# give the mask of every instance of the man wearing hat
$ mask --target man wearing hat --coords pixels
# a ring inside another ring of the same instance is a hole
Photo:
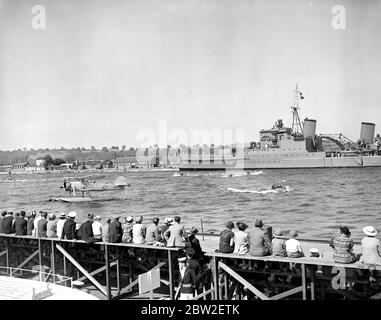
[[[152,224],[147,227],[146,232],[146,244],[152,245],[161,240],[161,239],[158,226],[159,220],[159,218],[153,218],[152,223]]]
[[[133,239],[133,243],[136,244],[144,244],[145,242],[146,232],[146,228],[144,224],[142,224],[143,218],[142,216],[137,216],[135,220],[135,224],[134,224],[132,229]]]
[[[78,232],[78,236],[80,240],[87,241],[91,238],[94,238],[92,227],[94,216],[93,214],[88,214],[88,217],[86,221],[81,224],[79,229]]]
[[[52,213],[49,215],[49,219],[47,223],[47,237],[51,238],[56,238],[57,236],[57,224],[56,215]]]
[[[104,242],[108,242],[109,240],[109,228],[111,220],[110,218],[106,218],[105,221],[105,222],[102,226],[102,241]]]
[[[20,214],[20,216],[15,219],[14,224],[15,231],[16,235],[26,235],[27,233],[27,220],[25,220],[25,211],[21,211]]]
[[[75,223],[76,212],[72,211],[73,212],[69,212],[68,217],[63,226],[62,234],[61,235],[61,239],[64,239],[73,240],[77,239],[76,232],[76,221]]]
[[[268,235],[263,229],[264,224],[263,223],[261,219],[256,219],[255,221],[255,225],[254,229],[253,229],[248,232],[249,252],[251,255],[256,256],[266,256],[271,254],[271,242]]]
[[[93,234],[95,239],[99,241],[102,241],[102,228],[101,217],[99,216],[95,216],[94,220],[92,224],[92,228]]]
[[[44,213],[45,212],[40,210],[38,213],[38,215],[36,211],[36,216],[34,220],[34,223],[33,236],[38,236],[38,223],[42,218],[42,216]]]
[[[2,211],[0,217],[0,233],[3,233],[3,228],[2,226],[3,220],[7,213],[7,211]]]
[[[377,230],[372,226],[367,226],[363,228],[363,231],[366,236],[362,239],[361,243],[362,253],[360,260],[360,262],[367,264],[380,265],[381,265],[381,244],[380,240],[375,237],[377,234]]]
[[[27,235],[33,236],[31,235],[33,235],[34,225],[34,221],[36,216],[36,212],[34,210],[28,218],[27,223]]]
[[[56,233],[57,231],[57,237],[61,239],[63,227],[66,220],[66,216],[64,212],[60,213],[60,216],[58,221],[57,222],[56,231],[57,229]]]
[[[118,216],[114,216],[112,221],[109,226],[109,242],[112,243],[120,243],[122,242],[122,238],[123,232],[121,224],[119,221],[119,217]]]
[[[186,257],[180,257],[182,258],[178,258],[180,274],[181,279],[180,282],[179,289],[180,295],[179,300],[189,300],[193,298],[194,294],[194,288],[196,281],[196,277],[194,269],[190,268]]]
[[[219,251],[222,253],[233,253],[234,251],[234,232],[231,230],[234,228],[234,224],[231,220],[226,223],[226,229],[221,232],[220,234],[219,247]]]
[[[186,233],[184,226],[180,224],[181,218],[177,215],[174,219],[174,223],[170,226],[168,230],[166,230],[164,234],[167,239],[167,246],[170,247],[185,247],[185,240],[184,235],[185,237]]]
[[[42,212],[41,217],[42,218],[38,221],[37,228],[37,236],[40,237],[47,237],[47,222],[48,213],[46,212]]]
[[[3,229],[3,233],[7,234],[11,234],[15,233],[14,231],[13,222],[14,218],[13,216],[13,212],[7,212],[3,220],[2,225]]]

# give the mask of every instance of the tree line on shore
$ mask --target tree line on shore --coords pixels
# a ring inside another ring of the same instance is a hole
[[[75,161],[79,161],[81,162],[91,160],[96,160],[109,161],[117,158],[118,157],[135,157],[136,155],[137,149],[132,147],[128,148],[124,145],[120,149],[118,146],[104,147],[101,149],[96,149],[93,145],[89,150],[83,147],[71,148],[67,148],[51,149],[47,148],[43,149],[28,149],[26,148],[9,151],[0,151],[0,165],[10,165],[15,163],[28,162],[33,162],[39,158],[44,158],[46,164],[59,165],[63,163],[71,163]]]

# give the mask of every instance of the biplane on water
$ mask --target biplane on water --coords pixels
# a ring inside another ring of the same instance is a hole
[[[63,186],[59,187],[64,189],[66,197],[52,198],[51,201],[76,202],[81,202],[99,200],[106,200],[108,199],[95,199],[92,197],[92,193],[107,192],[114,192],[123,191],[128,185],[126,177],[120,176],[116,179],[114,183],[102,183],[95,181],[104,178],[104,176],[97,176],[89,175],[91,176],[75,177],[70,177],[64,178]]]

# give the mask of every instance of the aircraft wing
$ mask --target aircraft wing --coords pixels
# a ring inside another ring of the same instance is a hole
[[[101,179],[105,178],[105,176],[97,175],[88,175],[86,176],[70,177],[65,177],[64,180],[69,181],[78,181],[83,179],[88,180],[94,180]]]

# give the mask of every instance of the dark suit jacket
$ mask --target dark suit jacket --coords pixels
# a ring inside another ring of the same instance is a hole
[[[94,236],[93,234],[92,227],[92,222],[91,222],[88,220],[81,224],[79,231],[78,229],[78,235],[79,239],[86,241]]]
[[[47,220],[45,219],[40,219],[37,224],[37,236],[40,237],[47,237]]]
[[[122,236],[123,232],[121,224],[119,221],[113,221],[110,223],[109,230],[109,242],[112,243],[117,243],[122,242]]]
[[[34,228],[34,218],[29,218],[27,222],[27,235],[32,235],[32,232]]]
[[[26,235],[27,233],[27,222],[24,217],[20,217],[15,219],[14,226],[16,234],[17,235]]]
[[[3,229],[3,233],[7,234],[11,234],[15,232],[13,226],[13,216],[8,216],[4,217],[2,224]]]
[[[3,229],[2,224],[4,217],[2,216],[0,216],[0,233],[3,233]]]
[[[76,222],[72,219],[70,218],[64,222],[61,238],[62,239],[66,239],[70,240],[77,239],[76,232]]]

